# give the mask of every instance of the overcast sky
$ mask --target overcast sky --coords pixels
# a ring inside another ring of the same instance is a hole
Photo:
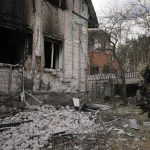
[[[103,13],[105,9],[111,8],[115,8],[117,5],[118,9],[120,7],[128,7],[124,5],[128,5],[129,3],[130,2],[135,0],[92,0],[95,10],[97,12],[97,16],[99,13]],[[134,26],[133,32],[139,32],[139,28],[135,27]]]
[[[103,9],[110,8],[117,5],[120,7],[121,7],[129,1],[132,1],[130,0],[92,0],[94,6],[96,11],[99,11]]]

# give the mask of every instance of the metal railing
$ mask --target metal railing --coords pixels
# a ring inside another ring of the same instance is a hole
[[[121,74],[117,73],[118,74],[114,73],[109,73],[105,74],[100,74],[92,75],[88,75],[88,80],[103,80],[116,79],[120,79]],[[128,72],[126,73],[125,74],[125,78],[127,79],[138,78],[142,78],[141,74],[140,74],[137,72]]]
[[[1,94],[5,93],[3,94],[14,92],[19,90],[20,88],[21,90],[22,83],[21,81],[22,79],[21,67],[23,66],[17,65],[1,64],[0,65],[0,92]]]
[[[7,94],[10,97],[14,97],[15,100],[15,97],[19,97],[19,101],[20,100],[26,104],[26,106],[30,106],[29,101],[28,103],[28,98],[31,98],[35,100],[33,101],[36,101],[41,104],[41,102],[35,97],[31,94],[31,93],[33,86],[33,79],[28,79],[27,76],[28,75],[27,71],[25,71],[23,66],[19,65],[1,64],[0,65],[0,94],[3,95]]]

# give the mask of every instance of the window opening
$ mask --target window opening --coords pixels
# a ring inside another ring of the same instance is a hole
[[[90,69],[90,74],[93,75],[95,74],[99,74],[99,67],[97,66],[92,66]]]
[[[1,27],[0,28],[0,46],[1,44],[0,51],[1,52],[0,59],[0,63],[13,64],[13,65],[18,64],[23,64],[24,60],[27,56],[27,55],[31,55],[32,51],[32,36],[16,30],[12,30],[7,28]]]
[[[45,68],[50,69],[61,69],[61,42],[53,41],[55,42],[51,41],[45,41],[44,44],[45,61]]]
[[[101,45],[99,41],[99,37],[98,33],[96,33],[94,39],[94,50],[100,49],[101,47]]]

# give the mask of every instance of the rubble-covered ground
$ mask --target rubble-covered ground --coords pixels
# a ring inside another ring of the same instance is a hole
[[[147,113],[142,113],[142,110],[132,104],[128,106],[117,104],[117,106],[112,108],[104,109],[105,107],[100,106],[98,110],[90,112],[78,111],[73,108],[68,107],[55,107],[47,105],[39,106],[35,106],[27,110],[27,109],[19,111],[15,114],[3,115],[0,118],[0,150],[39,150],[37,149],[46,150],[127,150],[150,150],[150,121],[147,117]],[[136,129],[131,128],[129,119],[134,118],[137,122],[138,128]]]

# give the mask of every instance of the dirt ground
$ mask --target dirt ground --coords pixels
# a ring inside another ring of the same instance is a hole
[[[52,143],[51,148],[49,147],[50,150],[60,150],[64,149],[71,150],[120,150],[149,150],[150,148],[150,123],[148,126],[148,122],[150,121],[147,117],[147,113],[142,113],[142,110],[135,106],[124,106],[118,105],[118,106],[111,111],[111,110],[103,112],[102,114],[98,114],[99,118],[97,116],[97,121],[98,123],[99,119],[103,119],[103,121],[107,129],[107,130],[100,131],[95,134],[90,134],[80,135],[72,137],[52,137],[51,142]],[[137,129],[133,129],[131,128],[129,120],[130,118],[134,118],[137,122],[138,127]],[[145,122],[147,122],[147,126],[146,124]]]

